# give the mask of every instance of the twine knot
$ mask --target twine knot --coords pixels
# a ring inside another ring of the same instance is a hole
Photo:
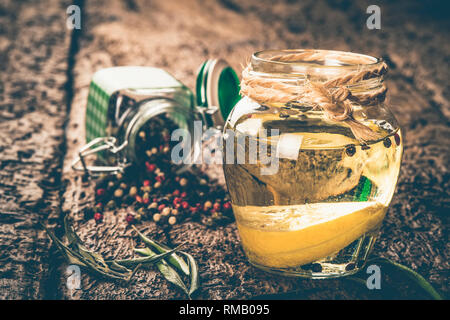
[[[260,103],[286,103],[294,101],[303,101],[314,106],[322,109],[326,117],[332,121],[345,122],[350,128],[356,139],[363,142],[380,139],[381,135],[359,121],[353,117],[353,108],[354,104],[367,104],[384,100],[385,94],[387,89],[384,85],[370,93],[363,93],[353,94],[347,86],[372,78],[379,77],[387,72],[387,66],[384,62],[374,67],[363,71],[349,72],[349,73],[322,83],[308,81],[300,85],[289,83],[285,83],[271,79],[264,78],[256,76],[250,74],[250,65],[245,68],[242,74],[241,89],[241,93]],[[272,61],[282,61],[284,62],[321,60],[317,52],[303,52],[296,54],[289,54],[276,56],[271,58]]]

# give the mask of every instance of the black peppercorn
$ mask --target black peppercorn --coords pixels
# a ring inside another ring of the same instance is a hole
[[[355,269],[355,263],[350,263],[346,265],[345,269],[346,271],[350,271]]]
[[[317,263],[313,263],[312,266],[312,271],[315,272],[321,272],[322,270],[322,268],[321,264]]]
[[[352,145],[347,145],[345,151],[348,156],[352,157],[356,152],[356,150],[355,145],[351,144]]]

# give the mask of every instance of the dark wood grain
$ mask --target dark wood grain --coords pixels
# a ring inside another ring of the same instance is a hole
[[[16,23],[20,37],[13,36],[12,29],[0,35],[0,57],[9,57],[0,78],[1,127],[7,139],[0,141],[1,155],[0,242],[2,258],[9,259],[0,278],[0,296],[24,298],[55,297],[69,299],[164,299],[183,298],[182,294],[154,271],[140,271],[133,282],[127,286],[83,274],[82,290],[70,292],[65,287],[65,267],[36,226],[36,221],[45,220],[51,212],[58,214],[58,204],[73,219],[76,230],[89,247],[102,253],[108,258],[129,256],[137,240],[124,221],[125,212],[107,213],[103,225],[83,221],[82,209],[92,203],[92,188],[70,170],[70,163],[84,140],[84,113],[89,83],[94,72],[105,67],[123,65],[146,65],[164,68],[192,88],[198,66],[207,58],[220,57],[227,59],[237,71],[254,51],[270,48],[318,48],[353,51],[383,57],[390,66],[387,82],[391,107],[405,133],[404,159],[398,187],[373,254],[386,257],[406,265],[419,272],[441,292],[448,293],[448,246],[450,111],[449,71],[450,47],[448,40],[449,23],[444,15],[430,7],[441,5],[437,0],[426,4],[407,2],[381,2],[382,30],[368,30],[365,23],[368,16],[365,12],[369,2],[361,1],[354,3],[344,0],[312,1],[217,1],[116,1],[96,0],[83,5],[82,25],[77,52],[73,54],[73,74],[66,74],[69,49],[64,28],[59,30],[60,44],[42,40],[42,50],[26,49],[25,42],[40,39],[22,30],[24,22],[14,22],[17,4],[10,4],[0,19],[0,23]],[[167,234],[150,223],[144,225],[152,237],[174,245],[187,242],[186,248],[199,262],[202,287],[198,297],[202,299],[248,298],[254,296],[299,290],[297,297],[312,299],[420,298],[424,296],[413,286],[393,276],[385,275],[383,285],[397,288],[376,294],[347,280],[312,281],[267,275],[248,264],[241,248],[235,224],[213,230],[195,223],[180,224]],[[64,139],[62,129],[66,111],[64,99],[68,89],[63,87],[66,81],[73,83],[70,113]],[[42,38],[61,20],[34,21],[42,28]],[[45,15],[62,14],[64,9],[55,5]],[[16,56],[30,62],[28,68],[16,62]],[[65,156],[58,154],[66,140]],[[48,264],[60,267],[47,273]],[[52,189],[44,186],[53,179]],[[34,285],[45,281],[45,288]],[[58,190],[63,197],[58,201]]]

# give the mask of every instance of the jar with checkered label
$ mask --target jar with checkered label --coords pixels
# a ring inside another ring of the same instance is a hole
[[[198,71],[195,94],[186,86],[167,72],[161,69],[149,67],[130,66],[106,68],[95,73],[90,84],[86,112],[86,136],[87,144],[80,149],[78,157],[73,162],[72,169],[91,175],[122,172],[125,168],[133,164],[144,167],[142,153],[151,153],[154,148],[166,148],[172,143],[171,136],[174,130],[181,129],[194,138],[194,123],[198,120],[203,128],[222,128],[224,121],[239,98],[239,80],[232,68],[224,60],[207,60]],[[193,138],[188,140],[190,153],[194,154],[202,141]],[[88,156],[96,154],[95,164],[91,165]],[[145,150],[141,147],[144,141],[146,145]]]

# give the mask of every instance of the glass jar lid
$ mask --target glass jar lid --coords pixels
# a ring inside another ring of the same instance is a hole
[[[211,108],[215,106],[220,109],[221,121],[223,124],[234,106],[240,99],[239,93],[240,89],[239,79],[236,73],[227,62],[221,59],[211,59],[205,61],[201,66],[198,72],[196,83],[196,101],[198,106]]]

